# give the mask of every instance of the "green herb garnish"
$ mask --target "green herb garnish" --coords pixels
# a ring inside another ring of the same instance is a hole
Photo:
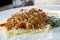
[[[47,18],[48,23],[53,27],[59,27],[60,25],[60,18],[48,17],[50,18]]]

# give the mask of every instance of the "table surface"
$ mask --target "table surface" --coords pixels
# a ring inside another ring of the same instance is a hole
[[[60,5],[34,5],[37,6],[41,6],[39,7],[46,9],[44,8],[50,9],[59,10],[60,9]],[[7,5],[6,6],[0,7],[0,11],[9,10],[7,9],[12,9],[13,7],[13,5],[11,4]]]
[[[12,6],[14,5],[10,4],[2,7],[0,7],[0,11],[7,10],[8,9],[12,9],[14,7]]]
[[[55,10],[60,10],[60,5],[34,5],[35,7],[39,7],[44,9]],[[3,11],[10,9],[14,9],[12,4],[8,5],[7,5],[3,7],[0,7],[0,12]],[[17,7],[20,8],[22,7]],[[29,5],[28,7],[30,7]],[[26,7],[26,6],[25,5],[25,7]]]

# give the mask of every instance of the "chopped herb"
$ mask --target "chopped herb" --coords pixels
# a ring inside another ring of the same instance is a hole
[[[59,27],[60,25],[60,18],[56,18],[50,17],[51,18],[47,18],[48,24],[49,22],[51,26],[54,27]]]

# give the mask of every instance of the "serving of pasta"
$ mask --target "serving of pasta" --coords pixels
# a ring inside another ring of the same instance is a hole
[[[40,32],[48,32],[51,28],[55,27],[54,25],[55,25],[55,22],[56,20],[58,20],[58,18],[52,15],[50,16],[49,16],[50,14],[48,12],[44,12],[42,9],[38,9],[38,8],[31,8],[31,9],[21,9],[19,12],[17,12],[11,15],[11,17],[8,18],[5,23],[2,23],[0,24],[0,27],[5,27],[7,29],[7,34],[8,34],[8,36],[12,36],[12,35],[20,35],[20,34],[35,34],[35,33],[40,33]],[[56,24],[56,26],[59,26],[59,24]],[[49,14],[49,15],[48,15]],[[55,21],[54,20],[55,20]],[[54,22],[53,21],[54,21]]]

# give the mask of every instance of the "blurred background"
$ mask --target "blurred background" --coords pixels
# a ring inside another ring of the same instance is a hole
[[[39,5],[60,5],[60,0],[0,0],[0,11],[10,9],[20,7],[28,6]]]

